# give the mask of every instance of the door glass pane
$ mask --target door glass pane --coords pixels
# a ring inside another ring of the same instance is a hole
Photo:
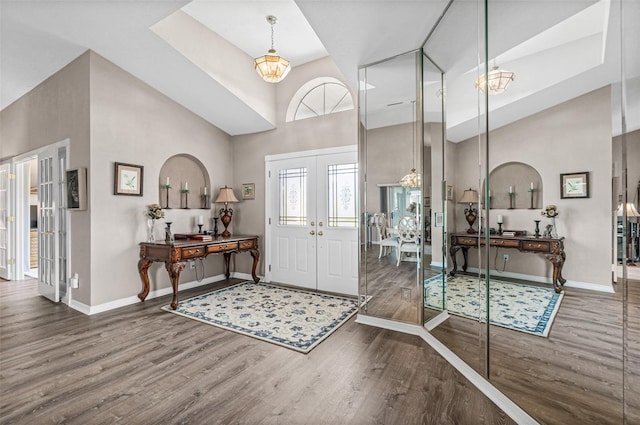
[[[306,225],[307,219],[306,200],[307,196],[306,192],[307,188],[307,171],[306,167],[280,170],[279,175],[279,224],[284,225]]]
[[[346,227],[353,228],[357,227],[356,214],[357,184],[358,166],[357,162],[349,164],[341,164],[329,165],[328,170],[328,227]]]

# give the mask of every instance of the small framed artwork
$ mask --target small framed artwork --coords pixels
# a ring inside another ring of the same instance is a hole
[[[573,173],[568,173],[560,174],[561,194],[561,199],[570,198],[589,198],[589,172],[577,172]]]
[[[143,196],[143,166],[116,162],[115,164],[114,177],[114,195]]]
[[[452,200],[454,199],[453,186],[451,185],[447,185],[446,190],[446,200]]]
[[[244,183],[246,184],[242,184],[242,199],[245,200],[255,199],[255,184],[253,183]]]
[[[78,168],[74,169],[66,170],[66,208],[72,210],[86,210],[87,204],[87,197],[86,190],[87,186],[86,181],[87,172],[86,168]]]

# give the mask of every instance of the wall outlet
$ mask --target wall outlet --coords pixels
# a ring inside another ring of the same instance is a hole
[[[503,254],[503,260],[504,262],[508,262],[509,260],[509,255],[507,254]]]
[[[193,269],[191,270],[195,269],[195,261],[190,261],[189,263],[190,269]]]

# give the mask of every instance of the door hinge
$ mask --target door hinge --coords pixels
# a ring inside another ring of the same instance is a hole
[[[9,180],[14,180],[16,178],[16,174],[14,173],[8,173],[8,176],[7,176]]]
[[[8,265],[14,265],[15,263],[15,259],[9,259],[7,262]]]
[[[271,178],[271,172],[269,169],[268,173],[268,177]]]
[[[10,216],[7,217],[7,221],[10,222],[15,222],[15,216],[10,215]]]
[[[269,265],[268,268],[269,271],[271,271],[271,265]]]
[[[271,225],[271,218],[268,219],[268,224]]]

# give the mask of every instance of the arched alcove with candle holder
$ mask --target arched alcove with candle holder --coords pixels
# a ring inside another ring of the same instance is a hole
[[[210,209],[211,205],[211,194],[210,177],[206,168],[199,159],[189,154],[177,154],[167,159],[161,168],[159,176],[159,204],[166,209]]]
[[[542,204],[543,186],[541,176],[535,168],[525,163],[519,162],[508,162],[498,166],[491,171],[489,176],[490,188],[490,209],[542,209]]]

